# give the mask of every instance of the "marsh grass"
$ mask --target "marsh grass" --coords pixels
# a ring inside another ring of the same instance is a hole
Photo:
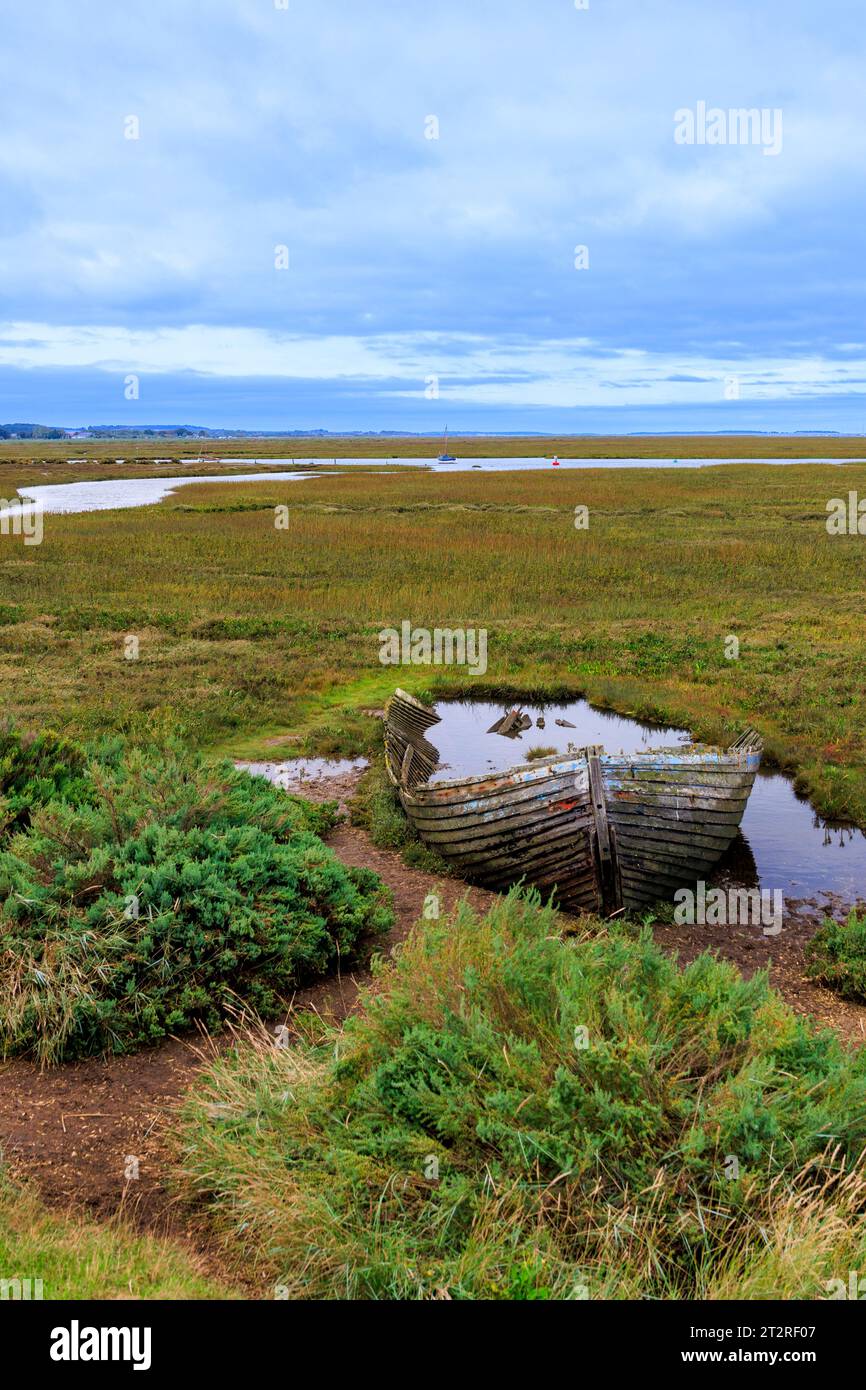
[[[0,1169],[0,1278],[41,1280],[44,1300],[162,1299],[167,1300],[232,1299],[240,1296],[237,1289],[205,1274],[190,1252],[170,1241],[134,1232],[119,1219],[100,1223],[75,1215],[47,1210],[31,1187],[14,1181]]]
[[[537,759],[554,756],[558,750],[551,746],[539,745],[541,746],[530,747],[526,752],[524,756],[526,761],[533,761]]]
[[[828,1282],[862,1266],[866,1250],[866,1184],[860,1159],[866,1139],[866,1054],[847,1052],[834,1037],[797,1018],[759,977],[745,982],[730,966],[703,956],[682,971],[646,938],[612,934],[597,924],[566,944],[536,898],[513,893],[482,919],[463,906],[451,920],[417,929],[341,1033],[314,1019],[305,1043],[281,1052],[261,1033],[216,1061],[185,1109],[178,1157],[187,1192],[207,1201],[232,1257],[285,1284],[292,1298],[826,1298]]]
[[[407,864],[439,877],[452,875],[453,867],[433,849],[423,842],[405,814],[396,790],[387,778],[382,758],[377,756],[381,742],[380,736],[372,765],[366,770],[350,803],[351,823],[367,831],[375,847],[399,851]]]
[[[826,535],[826,501],[853,488],[866,495],[865,466],[746,465],[698,470],[434,475],[404,468],[397,475],[333,474],[297,485],[269,483],[191,487],[156,508],[47,519],[45,543],[25,550],[14,538],[0,538],[0,605],[14,620],[0,625],[0,689],[7,709],[84,734],[116,728],[138,737],[154,723],[164,723],[197,745],[225,752],[267,753],[266,738],[290,729],[304,738],[331,726],[331,751],[362,752],[370,733],[356,723],[358,708],[380,705],[398,682],[415,692],[586,696],[623,712],[688,726],[700,737],[722,742],[750,723],[761,727],[769,761],[795,772],[822,812],[866,824],[866,716],[861,670],[866,650],[862,611],[864,537]],[[380,665],[378,632],[405,619],[419,626],[485,627],[489,632],[487,673],[482,679],[455,668],[387,668]],[[140,638],[140,660],[124,660],[124,637],[132,631]],[[281,502],[290,508],[290,529],[275,531],[273,507]],[[590,508],[589,531],[574,530],[575,504]],[[728,635],[740,638],[739,660],[725,659]]]

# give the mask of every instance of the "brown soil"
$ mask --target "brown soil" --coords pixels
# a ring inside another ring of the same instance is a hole
[[[141,1227],[185,1240],[211,1269],[219,1273],[219,1258],[195,1215],[172,1199],[167,1139],[174,1109],[218,1044],[197,1038],[175,1039],[130,1057],[86,1060],[43,1071],[20,1058],[0,1065],[0,1149],[16,1170],[33,1181],[48,1204],[69,1206],[104,1220],[120,1212]],[[655,926],[656,939],[686,962],[708,948],[733,961],[747,976],[769,965],[772,982],[795,1009],[813,1014],[852,1042],[866,1041],[866,1011],[805,980],[802,950],[824,916],[815,904],[803,903],[790,912],[781,936],[768,939],[756,928]],[[346,864],[371,867],[394,892],[396,923],[384,949],[404,939],[421,914],[426,897],[435,885],[445,913],[465,896],[480,911],[491,905],[494,895],[455,880],[436,881],[427,873],[407,866],[396,852],[376,849],[362,830],[342,823],[328,838],[333,850]],[[297,993],[293,1006],[312,1008],[338,1022],[357,1006],[359,987],[371,980],[368,971],[356,969]],[[355,771],[331,782],[323,778],[304,789],[310,799],[347,801],[361,773]],[[130,1158],[137,1160],[138,1178],[127,1178]]]
[[[172,1039],[157,1047],[132,1056],[90,1059],[42,1071],[28,1061],[16,1058],[0,1066],[0,1151],[15,1175],[31,1182],[48,1205],[68,1208],[102,1221],[122,1215],[133,1227],[183,1242],[191,1250],[201,1271],[234,1286],[239,1280],[224,1267],[218,1250],[197,1215],[174,1200],[170,1188],[170,1161],[166,1146],[166,1129],[174,1106],[190,1085],[208,1047],[197,1050],[195,1043]]]
[[[735,964],[745,977],[749,977],[759,970],[769,969],[770,983],[795,1010],[811,1015],[835,1031],[846,1041],[857,1044],[866,1043],[866,1007],[844,999],[807,978],[805,972],[805,949],[827,913],[811,903],[788,903],[781,935],[768,937],[756,926],[682,926],[655,924],[652,931],[656,940],[665,950],[676,951],[681,962],[686,964],[707,949]]]
[[[166,1204],[159,1138],[163,1110],[186,1088],[200,1060],[192,1046],[172,1039],[159,1046],[133,1056],[91,1059],[41,1071],[28,1061],[13,1058],[0,1069],[0,1131],[5,1155],[34,1180],[49,1203],[74,1200],[96,1217],[108,1217],[122,1207],[146,1225],[153,1226]],[[125,1177],[130,1157],[138,1161],[138,1179]]]

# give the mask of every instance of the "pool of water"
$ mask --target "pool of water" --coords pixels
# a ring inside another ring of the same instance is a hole
[[[343,466],[393,466],[422,467],[435,472],[455,472],[477,470],[497,472],[551,469],[553,465],[552,455],[531,457],[467,457],[451,463],[442,463],[430,457],[344,458],[224,459],[225,463],[317,466],[324,464]],[[699,468],[739,463],[777,465],[810,463],[839,465],[845,463],[862,461],[836,458],[789,459],[769,458],[728,458],[692,459],[635,457],[631,458],[559,458],[557,466],[562,469],[687,468]]]
[[[313,783],[332,780],[366,768],[369,762],[364,758],[348,759],[296,758],[289,761],[271,762],[237,762],[236,767],[247,771],[252,775],[265,777],[276,786],[297,792]]]
[[[866,834],[854,827],[821,819],[807,800],[796,794],[791,780],[782,774],[762,771],[756,780],[738,836],[712,876],[770,890],[780,889],[790,900],[815,898],[820,902],[835,894],[850,903],[866,896]],[[566,754],[570,745],[602,744],[607,752],[632,752],[690,742],[686,730],[652,725],[592,708],[586,701],[544,706],[521,705],[533,726],[515,738],[485,732],[510,708],[502,703],[476,702],[441,702],[435,707],[442,720],[426,734],[439,752],[442,760],[433,781],[507,769],[523,762],[530,750],[551,748]]]
[[[183,485],[222,482],[246,482],[273,479],[281,481],[297,481],[318,475],[308,471],[280,471],[264,475],[256,473],[209,476],[188,475],[175,477],[99,480],[50,485],[27,486],[17,490],[23,499],[41,503],[44,513],[71,514],[105,510],[134,508],[156,504]],[[0,519],[9,514],[9,509],[0,510]]]

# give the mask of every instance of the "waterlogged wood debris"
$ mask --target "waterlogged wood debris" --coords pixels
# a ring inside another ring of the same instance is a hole
[[[519,737],[523,732],[532,727],[532,719],[516,707],[508,712],[499,720],[494,723],[486,732],[493,733],[512,738]]]

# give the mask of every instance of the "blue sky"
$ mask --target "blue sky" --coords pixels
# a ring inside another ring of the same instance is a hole
[[[45,0],[4,13],[0,133],[0,419],[70,424],[187,422],[253,428],[520,430],[838,429],[862,432],[866,423],[866,270],[863,255],[866,190],[866,28],[862,0],[588,0],[404,0],[194,0]],[[677,143],[677,114],[699,105],[778,112],[778,150],[761,143]],[[130,373],[139,378],[138,400],[124,389]]]

